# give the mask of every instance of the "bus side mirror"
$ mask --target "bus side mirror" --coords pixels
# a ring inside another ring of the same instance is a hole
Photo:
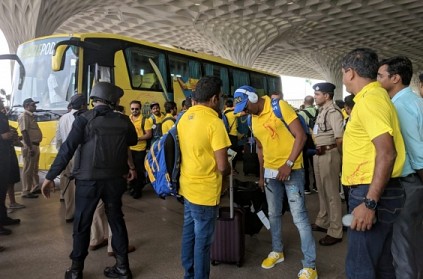
[[[5,55],[0,55],[0,60],[6,59],[11,60],[15,60],[19,65],[20,66],[19,71],[20,75],[19,76],[19,80],[18,89],[20,90],[22,89],[25,77],[25,69],[23,64],[19,58],[16,54],[3,54]]]
[[[56,45],[54,52],[52,56],[52,71],[59,71],[63,70],[65,62],[65,53],[67,49],[70,46],[66,45]]]

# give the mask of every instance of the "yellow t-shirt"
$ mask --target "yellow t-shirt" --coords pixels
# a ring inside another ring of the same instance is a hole
[[[143,116],[141,115],[135,119],[131,114],[130,119],[134,126],[136,130],[138,138],[144,135],[145,134],[142,129],[141,127],[142,125],[142,120]],[[137,144],[138,145],[132,146],[130,148],[131,150],[138,151],[142,151],[146,150],[147,141],[145,140],[139,140]],[[146,119],[144,126],[144,131],[150,130],[152,129],[151,122]]]
[[[384,90],[378,82],[372,82],[364,87],[354,98],[355,105],[350,117],[343,139],[343,157],[342,184],[347,185],[370,184],[374,174],[376,151],[374,146],[372,140],[385,133],[389,133],[393,138],[397,154],[396,160],[394,166],[392,177],[400,177],[405,159],[405,148],[400,129],[396,110],[391,101],[385,89]]]
[[[286,163],[292,150],[295,140],[293,136],[282,121],[273,113],[271,105],[271,99],[267,96],[262,97],[265,101],[264,108],[260,115],[252,115],[252,127],[254,136],[261,142],[263,148],[264,168],[277,169]],[[279,103],[283,118],[288,126],[297,116],[295,112],[288,103],[280,99]],[[303,163],[302,152],[300,154],[294,163],[293,169],[299,169],[303,167]]]
[[[217,112],[210,108],[202,105],[195,105],[187,110],[182,116],[177,126],[178,133],[182,158],[181,163],[180,188],[179,193],[192,203],[200,205],[214,206],[220,203],[220,199],[222,184],[222,176],[218,170],[214,152],[221,149],[229,147],[231,143],[223,123],[219,117]]]
[[[176,122],[169,119],[165,121],[162,121],[162,134],[164,134],[168,132],[174,124]],[[163,119],[164,120],[168,118],[173,118],[175,120],[174,116],[172,114],[168,113],[168,115],[167,113]]]

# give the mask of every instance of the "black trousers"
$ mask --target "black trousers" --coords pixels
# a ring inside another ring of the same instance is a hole
[[[130,185],[133,190],[134,195],[135,194],[140,194],[146,183],[145,178],[145,173],[144,160],[146,155],[146,151],[137,151],[131,150],[131,152],[136,170],[137,174],[137,179],[131,181]]]
[[[100,199],[105,203],[105,210],[111,230],[113,235],[112,240],[112,248],[116,255],[126,256],[128,252],[128,236],[122,210],[122,196],[126,189],[126,180],[123,178],[112,178],[112,179],[92,181],[88,180],[76,180],[75,205],[75,211],[73,229],[73,250],[70,255],[70,258],[75,261],[84,261],[88,253],[90,238],[90,230],[94,212]]]

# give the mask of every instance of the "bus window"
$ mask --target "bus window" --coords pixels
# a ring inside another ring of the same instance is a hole
[[[178,88],[183,91],[184,97],[190,97],[198,81],[202,75],[200,62],[196,60],[186,58],[182,56],[173,55],[169,55],[169,63],[170,73],[172,80],[174,93],[176,97],[178,94]]]
[[[267,77],[267,81],[269,93],[276,92],[281,92],[282,90],[282,88],[281,79],[276,77],[268,76]]]
[[[251,81],[250,84],[253,88],[255,88],[259,96],[261,96],[265,95],[269,93],[268,90],[267,86],[266,77],[264,74],[255,73],[251,73],[250,76]]]
[[[149,60],[150,59],[157,65],[163,77],[167,77],[166,72],[166,66],[165,55],[155,50],[146,49],[139,47],[130,47],[125,50],[125,55],[129,69],[132,88],[139,89],[162,90],[159,80]],[[167,82],[166,78],[164,78],[165,85],[167,86]]]
[[[228,73],[228,69],[219,65],[208,63],[203,63],[203,67],[204,69],[205,75],[219,77],[222,81],[222,90],[223,94],[227,96],[231,96],[233,92],[230,91],[230,86]]]
[[[244,85],[250,85],[250,81],[249,74],[248,72],[236,69],[230,69],[229,71],[229,75],[233,83],[231,85],[231,92],[233,92],[238,88]]]

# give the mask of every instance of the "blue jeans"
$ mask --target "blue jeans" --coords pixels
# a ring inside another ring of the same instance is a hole
[[[207,206],[192,204],[186,198],[184,201],[184,221],[182,239],[182,264],[185,271],[184,279],[205,279],[209,278],[210,270],[210,248],[213,238],[218,211],[218,206]]]
[[[395,273],[393,263],[393,258],[391,252],[391,247],[393,228],[393,223],[397,218],[404,204],[405,197],[404,192],[399,179],[391,179],[385,189],[379,201],[376,214],[377,220],[370,230],[364,232],[348,229],[348,247],[346,261],[346,274],[348,279],[370,279],[381,278],[386,279],[390,278],[395,279]],[[368,183],[351,187],[349,195],[349,201],[350,213],[356,207],[362,203],[367,194],[369,187]]]
[[[294,224],[295,224],[300,234],[301,244],[301,249],[305,259],[302,261],[303,267],[315,268],[315,262],[316,256],[315,243],[312,232],[304,197],[304,169],[293,170],[290,176],[290,180],[284,182],[273,179],[269,179],[265,189],[268,205],[269,217],[272,239],[272,251],[279,252],[283,252],[283,246],[281,234],[282,230],[282,219],[283,199],[285,194],[287,195],[288,201]]]

